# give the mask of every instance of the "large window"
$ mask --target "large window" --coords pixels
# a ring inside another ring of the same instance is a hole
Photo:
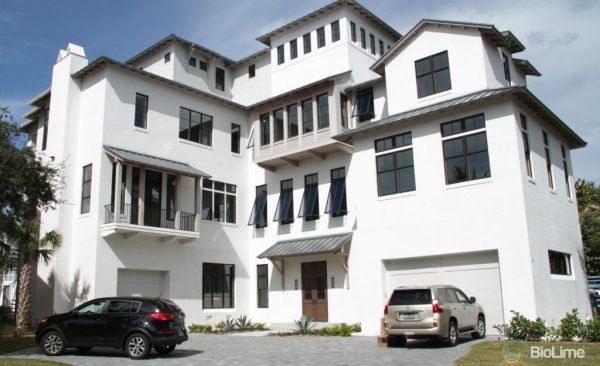
[[[202,219],[231,223],[236,224],[236,197],[237,189],[236,185],[226,183],[207,179],[203,179],[202,196]]]
[[[351,31],[351,38],[352,42],[356,42],[357,41],[356,34],[356,25],[355,23],[351,21],[350,23]]]
[[[226,308],[234,308],[234,288],[235,268],[233,264],[203,263],[203,276],[202,280],[203,296],[203,309]]]
[[[277,61],[278,65],[281,64],[283,64],[285,59],[284,50],[284,45],[281,45],[277,47]]]
[[[288,122],[288,138],[290,137],[294,137],[298,135],[298,107],[296,103],[287,106]]]
[[[420,98],[451,89],[451,81],[449,68],[448,55],[447,51],[446,51],[415,61],[416,76],[417,80],[418,97]]]
[[[234,153],[238,154],[240,153],[240,149],[241,133],[240,125],[233,123],[231,123],[231,152]]]
[[[332,43],[337,41],[340,40],[340,30],[339,21],[337,20],[331,23],[332,40]]]
[[[147,123],[148,101],[148,96],[137,93],[136,92],[135,113],[135,119],[134,123],[135,127],[143,128],[147,128]]]
[[[317,97],[318,120],[318,128],[320,129],[329,127],[329,115],[328,98],[328,94],[323,94],[318,96]]]
[[[256,186],[256,195],[255,199],[248,224],[249,225],[253,225],[257,228],[267,227],[267,185]]]
[[[571,275],[572,271],[571,270],[571,266],[570,255],[565,253],[549,250],[548,252],[550,268],[550,273],[557,275]]]
[[[225,71],[222,69],[217,67],[215,73],[215,85],[216,89],[218,89],[224,91],[225,77]]]
[[[321,27],[317,29],[317,44],[318,48],[321,48],[325,46],[325,31],[324,27]]]
[[[278,109],[273,112],[274,126],[274,141],[277,142],[283,140],[284,136],[284,126],[283,109]]]
[[[280,221],[281,225],[289,224],[294,222],[293,211],[293,180],[291,179],[281,181],[280,191],[280,195],[278,203],[275,212],[274,221]]]
[[[441,124],[446,175],[446,180],[447,184],[451,184],[460,182],[480,179],[490,177],[491,175],[488,153],[487,139],[485,129],[485,123],[484,114],[473,116]]]
[[[549,145],[549,139],[547,134],[544,130],[543,133],[543,137],[545,156],[546,163],[546,167],[548,179],[548,184],[550,189],[555,189],[553,176],[552,173],[552,167],[550,150]]]
[[[257,308],[268,308],[268,264],[262,264],[257,266]]]
[[[334,169],[331,170],[331,184],[327,200],[325,212],[335,217],[345,215],[347,214],[345,172],[345,167]]]
[[[270,117],[268,113],[267,113],[260,115],[260,127],[261,145],[266,145],[270,144]]]
[[[359,122],[363,122],[374,118],[374,104],[373,93],[372,88],[368,88],[357,92],[352,117],[357,117]]]
[[[295,39],[290,41],[290,59],[294,59],[297,58],[298,55],[297,50],[297,39]]]
[[[565,146],[561,145],[561,151],[563,162],[564,179],[565,181],[567,197],[572,198],[571,192],[571,188],[569,182],[569,170],[566,152]]]
[[[312,132],[314,128],[313,123],[313,112],[312,99],[307,99],[302,101],[302,105],[303,127],[303,133],[305,133]]]
[[[212,139],[213,117],[181,107],[180,109],[179,138],[209,146],[212,144]]]
[[[319,206],[318,183],[318,175],[316,172],[315,174],[305,175],[305,188],[302,200],[298,217],[304,218],[306,221],[315,220],[319,218]]]
[[[83,167],[82,182],[82,187],[81,212],[82,214],[90,212],[91,192],[92,176],[92,163]]]
[[[376,140],[375,143],[375,149],[376,153],[387,152],[383,154],[376,155],[378,194],[380,196],[412,191],[416,190],[412,142],[412,136],[411,132],[405,133]],[[387,151],[394,150],[391,152]]]
[[[311,52],[311,34],[309,33],[303,35],[303,44],[304,54],[307,54]]]
[[[366,41],[366,33],[365,29],[361,28],[360,29],[360,36],[361,46],[364,50],[365,49],[367,48]]]
[[[526,117],[522,114],[520,114],[521,124],[521,131],[524,149],[525,160],[526,166],[526,170],[528,177],[533,178],[533,173],[531,160],[531,156],[529,140],[528,135],[527,122]]]

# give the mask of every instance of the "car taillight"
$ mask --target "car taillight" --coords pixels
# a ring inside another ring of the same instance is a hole
[[[165,321],[172,320],[174,319],[174,315],[169,313],[158,312],[154,312],[149,314],[153,319],[161,321]]]
[[[388,313],[388,304],[386,304],[384,308],[384,315],[387,315]]]
[[[442,307],[441,309],[438,303],[436,302],[438,301],[434,301],[432,307],[433,305],[433,313],[442,313],[443,311]]]

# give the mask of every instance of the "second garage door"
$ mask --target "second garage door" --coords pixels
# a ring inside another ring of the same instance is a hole
[[[497,251],[488,251],[486,252],[468,253],[453,255],[426,257],[384,261],[386,272],[386,283],[387,295],[391,294],[392,289],[400,286],[429,285],[446,284],[455,286],[461,289],[469,296],[474,296],[483,307],[486,314],[486,320],[488,333],[493,334],[497,332],[491,326],[504,323],[500,276]]]
[[[141,270],[125,269],[118,269],[118,277],[117,296],[123,296],[168,297],[167,288],[166,284],[168,279],[168,272],[164,271]]]

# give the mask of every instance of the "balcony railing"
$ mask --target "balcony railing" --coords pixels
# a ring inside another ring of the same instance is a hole
[[[140,207],[137,205],[127,204],[123,204],[116,216],[111,203],[105,206],[105,224],[114,223],[122,223],[148,226],[189,231],[195,231],[195,220],[196,214],[164,209],[160,209],[148,207],[144,208],[143,219],[140,223]],[[175,225],[177,220],[180,225]]]

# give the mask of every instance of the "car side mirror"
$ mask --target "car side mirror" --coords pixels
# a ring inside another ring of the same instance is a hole
[[[470,297],[470,303],[475,303],[476,302],[476,298],[474,297]]]

